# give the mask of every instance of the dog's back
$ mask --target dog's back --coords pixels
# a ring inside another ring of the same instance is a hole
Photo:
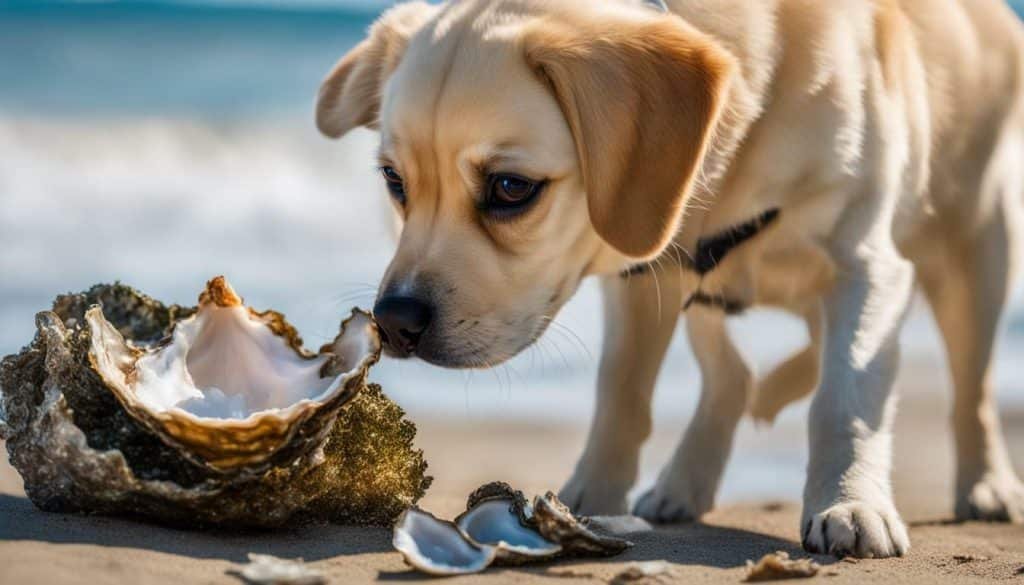
[[[939,212],[954,213],[962,221],[964,212],[970,212],[991,187],[985,184],[995,165],[1010,164],[1017,166],[1024,164],[1024,150],[1012,162],[999,155],[1000,149],[1019,149],[1024,127],[1024,36],[1020,20],[1003,0],[899,0],[898,4],[911,25],[927,76],[932,143],[930,197]]]

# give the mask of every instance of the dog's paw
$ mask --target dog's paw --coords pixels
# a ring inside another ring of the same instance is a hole
[[[803,523],[803,548],[811,553],[830,554],[840,557],[852,556],[862,558],[884,558],[905,555],[911,546],[906,528],[892,504],[872,505],[858,500],[836,504],[822,511],[809,514],[805,511]]]
[[[713,507],[713,491],[705,493],[700,490],[695,490],[687,482],[671,482],[659,480],[656,485],[642,495],[635,504],[633,514],[655,524],[669,524],[696,521]]]
[[[690,522],[699,518],[702,514],[694,511],[692,504],[671,494],[661,493],[659,489],[653,488],[641,495],[634,507],[633,514],[655,524],[669,524]]]
[[[572,477],[558,493],[558,498],[576,514],[587,516],[594,516],[623,515],[628,511],[627,496],[629,486],[621,487],[605,478],[588,478],[577,474]]]
[[[1024,523],[1024,484],[1011,473],[988,475],[976,483],[966,492],[957,498],[956,517],[960,521],[975,520],[994,522],[1009,522],[1017,524]]]

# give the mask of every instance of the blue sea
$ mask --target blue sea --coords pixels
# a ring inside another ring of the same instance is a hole
[[[332,337],[351,305],[368,307],[394,246],[394,223],[374,166],[374,134],[361,130],[336,143],[320,137],[313,126],[312,105],[321,78],[390,2],[327,0],[292,2],[266,0],[92,1],[0,0],[0,355],[15,352],[33,337],[33,316],[61,292],[82,290],[94,283],[121,280],[163,300],[190,304],[208,277],[225,273],[252,306],[284,310],[312,346]],[[515,361],[494,371],[452,373],[413,362],[384,362],[373,376],[415,416],[542,419],[585,426],[590,416],[600,348],[599,295],[594,283],[587,283],[559,317],[560,327]],[[700,376],[682,333],[676,338],[659,383],[656,411],[659,425],[677,428],[695,406]],[[746,355],[763,370],[806,341],[800,323],[768,311],[740,318],[733,325]],[[999,355],[997,382],[1002,400],[1024,404],[1024,295],[1018,293]],[[906,359],[941,367],[942,351],[929,317],[919,308],[905,331]],[[726,477],[726,494],[743,495],[746,483]],[[786,464],[801,470],[804,452],[796,448]],[[783,419],[801,428],[802,406]],[[799,488],[797,484],[778,487],[784,496]]]

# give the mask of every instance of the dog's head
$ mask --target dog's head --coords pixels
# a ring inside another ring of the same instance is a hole
[[[717,120],[732,67],[731,59],[681,19],[643,7],[641,1],[580,2],[576,0],[464,0],[440,6],[416,2],[392,8],[372,27],[369,37],[343,58],[324,81],[317,106],[317,125],[326,136],[337,137],[360,125],[380,129],[379,165],[403,227],[398,249],[380,287],[375,311],[393,355],[415,355],[434,364],[452,367],[485,367],[504,361],[534,342],[585,275],[612,271],[658,256],[673,239]]]

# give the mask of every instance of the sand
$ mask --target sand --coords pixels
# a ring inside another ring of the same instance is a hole
[[[323,526],[256,534],[201,533],[169,529],[121,519],[57,515],[40,512],[25,498],[18,475],[5,461],[0,467],[0,584],[228,584],[241,582],[229,573],[252,552],[287,558],[303,557],[336,584],[419,580],[390,547],[390,530]],[[950,444],[943,414],[946,398],[925,368],[917,379],[904,375],[905,394],[897,429],[895,485],[898,505],[910,525],[913,549],[905,559],[841,561],[825,556],[813,557],[824,566],[815,579],[836,583],[977,583],[1001,580],[1024,583],[1024,526],[948,522],[952,505]],[[785,501],[729,503],[707,516],[701,524],[667,527],[631,536],[637,546],[626,554],[607,561],[568,561],[522,569],[495,569],[481,575],[445,580],[449,583],[607,583],[631,562],[665,560],[670,566],[672,583],[741,583],[747,561],[781,549],[795,558],[806,558],[798,543],[799,492]],[[484,481],[504,478],[531,493],[554,488],[568,473],[582,443],[585,429],[579,425],[532,424],[528,422],[466,421],[455,415],[439,420],[419,420],[419,445],[426,450],[436,482],[421,505],[441,515],[454,515],[463,507],[466,494]],[[1024,411],[1004,413],[1004,422],[1019,471],[1024,465]],[[799,433],[768,430],[764,440],[788,444],[802,439]],[[654,438],[654,449],[668,449],[677,432],[662,428]]]

